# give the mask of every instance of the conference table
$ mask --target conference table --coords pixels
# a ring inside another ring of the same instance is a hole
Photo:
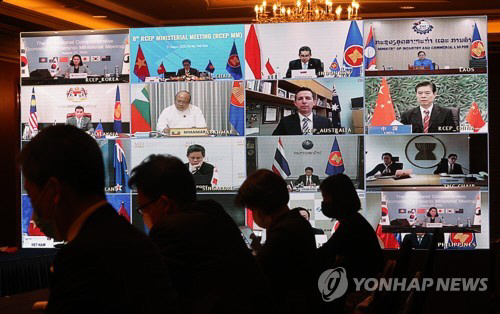
[[[479,68],[480,67],[472,68],[465,68],[464,66],[463,70],[457,68],[455,69],[446,69],[426,70],[422,69],[406,70],[385,70],[365,71],[365,76],[395,76],[416,75],[430,75],[453,74],[483,74],[487,73],[487,67]],[[473,69],[472,73],[464,69]]]
[[[366,180],[366,187],[370,189],[378,188],[391,187],[401,187],[424,186],[446,186],[440,182],[443,177],[437,174],[412,174],[410,178],[397,179],[397,180],[392,177],[378,178],[375,180]],[[463,184],[450,184],[450,186],[459,187],[472,187],[474,186],[485,187],[489,184],[487,180],[481,180],[471,181],[466,178]]]

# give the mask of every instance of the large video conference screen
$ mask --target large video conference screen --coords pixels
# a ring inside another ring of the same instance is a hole
[[[251,212],[234,205],[235,194],[248,175],[260,168],[270,169],[284,178],[290,189],[290,208],[303,207],[309,214],[304,216],[324,237],[323,242],[334,233],[338,223],[322,215],[319,185],[329,176],[344,172],[354,182],[362,203],[361,212],[372,225],[385,249],[398,249],[405,237],[411,237],[415,248],[426,248],[430,242],[423,240],[436,228],[440,229],[438,249],[489,249],[487,17],[483,16],[301,23],[193,26],[63,32],[21,33],[21,147],[43,129],[55,124],[70,124],[87,131],[100,145],[105,165],[107,198],[119,214],[143,231],[148,232],[140,215],[136,213],[137,194],[127,186],[130,171],[151,154],[169,154],[180,158],[193,175],[200,199],[212,198],[220,202],[239,226],[247,225],[258,232],[262,230],[253,220]],[[33,211],[29,197],[23,187],[21,205],[23,248],[54,247],[54,241],[44,235],[32,218]]]

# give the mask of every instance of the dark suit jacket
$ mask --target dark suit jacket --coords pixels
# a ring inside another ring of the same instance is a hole
[[[293,114],[281,119],[278,125],[274,131],[272,135],[303,135],[298,113]],[[313,115],[313,126],[315,131],[314,134],[318,134],[321,129],[329,128],[333,128],[332,123],[328,118],[319,116],[317,115]],[[324,134],[329,134],[327,133],[321,133]]]
[[[409,238],[412,244],[412,248],[417,249],[429,249],[431,245],[432,238],[432,234],[426,233],[422,238],[419,244],[418,237],[415,233],[412,233],[405,236],[404,241],[406,241],[408,237]]]
[[[376,166],[376,167],[366,174],[366,177],[372,176],[379,172],[382,173],[385,169],[386,168],[384,164],[382,163],[381,163]],[[390,172],[390,173],[386,175],[395,175],[397,169],[398,170],[402,170],[403,168],[403,164],[401,163],[394,163],[394,162],[389,166]]]
[[[198,78],[199,74],[199,70],[196,69],[191,67],[189,72],[191,76],[192,75],[197,76]],[[176,76],[181,77],[179,76],[184,76],[185,74],[185,70],[186,69],[182,68],[180,69],[179,69]]]
[[[303,183],[304,187],[306,184],[307,176],[305,175],[300,175],[298,179],[293,183],[296,185],[302,183]],[[318,186],[322,183],[317,175],[312,175],[311,178],[311,183],[312,183]]]
[[[448,166],[448,162],[444,163],[445,162],[442,162],[438,164],[436,169],[434,172],[434,174],[446,173],[451,174],[463,174],[462,166],[461,165],[456,163],[453,165],[453,169],[451,173],[449,171]]]
[[[107,204],[98,209],[87,218],[76,238],[60,249],[55,258],[53,264],[54,271],[51,276],[50,289],[50,294],[47,313],[176,313],[178,309],[172,307],[177,304],[176,298],[167,269],[156,246],[148,237],[136,229]]]
[[[181,307],[183,313],[254,313],[256,309],[262,310],[266,313],[274,313],[275,308],[269,296],[269,290],[264,276],[247,247],[238,228],[232,219],[224,210],[220,204],[212,200],[204,200],[187,207],[176,213],[168,215],[151,229],[150,236],[160,249],[171,271],[174,287],[178,291]]]
[[[270,282],[273,295],[278,301],[279,306],[283,313],[319,313],[316,307],[319,303],[318,279],[319,275],[318,270],[315,237],[310,223],[301,216],[298,210],[290,210],[278,218],[266,231],[266,241],[261,249],[257,253],[256,258]]]
[[[214,166],[206,162],[203,162],[202,166],[194,173],[192,174],[195,175],[202,175],[213,176]],[[185,163],[186,166],[189,170],[189,163]]]
[[[320,77],[324,76],[324,71],[322,63],[320,59],[312,58],[310,58],[308,64],[308,69],[315,69],[316,74],[319,78]],[[302,63],[300,59],[296,59],[289,62],[289,66],[286,75],[287,78],[291,78],[291,70],[301,70],[302,68]]]
[[[429,130],[428,131],[429,133],[448,132],[456,132],[457,130],[453,117],[452,113],[450,109],[444,108],[434,104],[433,107],[430,118]],[[407,125],[412,125],[412,133],[423,133],[424,131],[422,116],[420,109],[420,105],[414,108],[406,111],[401,115],[401,123]],[[453,127],[453,130],[439,130],[439,127]]]

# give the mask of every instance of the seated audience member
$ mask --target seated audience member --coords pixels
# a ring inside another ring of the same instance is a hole
[[[199,76],[199,71],[196,69],[191,67],[191,61],[188,59],[182,60],[183,68],[179,69],[176,76],[180,77],[183,76]]]
[[[25,187],[34,209],[34,219],[39,227],[48,237],[67,242],[58,252],[53,262],[47,313],[177,313],[176,295],[172,287],[168,271],[157,248],[152,241],[120,216],[106,200],[105,191],[105,170],[101,151],[96,141],[84,132],[72,126],[60,125],[50,127],[45,129],[25,145],[18,159],[23,173]]]
[[[458,157],[457,154],[448,154],[448,162],[443,162],[439,163],[435,171],[434,170],[434,174],[446,173],[447,174],[463,174],[462,166],[460,164],[456,163]]]
[[[430,70],[434,70],[434,66],[432,60],[426,58],[426,53],[423,51],[419,51],[418,54],[418,60],[417,58],[414,62],[414,66],[420,66],[429,67]]]
[[[304,186],[312,186],[316,185],[319,186],[321,182],[318,176],[317,175],[313,175],[313,168],[311,167],[306,167],[305,169],[305,173],[304,175],[300,175],[298,179],[293,183],[296,185],[301,184]]]
[[[278,302],[278,307],[285,313],[317,313],[317,306],[319,302],[319,292],[317,286],[318,276],[315,237],[311,226],[306,220],[302,218],[298,210],[290,210],[287,205],[289,198],[286,182],[278,175],[268,170],[262,169],[255,172],[247,178],[240,188],[236,198],[236,204],[247,207],[252,212],[254,221],[261,227],[266,229],[266,242],[261,247],[259,241],[255,241],[251,244],[255,251],[257,261],[269,280],[273,295]]]
[[[195,183],[192,175],[179,159],[173,156],[151,155],[133,170],[129,182],[130,187],[137,187],[139,206],[136,210],[142,215],[146,225],[150,230],[150,236],[160,249],[171,271],[173,284],[178,293],[182,312],[187,313],[253,313],[256,309],[269,313],[274,310],[270,301],[264,277],[244,241],[238,228],[232,219],[224,210],[220,204],[212,200],[197,201]]]
[[[94,131],[94,129],[90,118],[86,117],[84,114],[84,108],[81,106],[76,106],[74,116],[71,117],[66,120],[66,124],[74,126],[85,131],[92,132]]]
[[[390,176],[395,175],[396,171],[397,170],[401,170],[402,168],[402,164],[400,163],[393,162],[392,158],[393,158],[391,153],[386,152],[382,154],[382,157],[383,163],[378,164],[376,167],[366,174],[366,178],[367,177],[375,175],[380,172],[381,176]]]
[[[297,207],[292,210],[298,210],[301,216],[308,221],[310,221],[310,214],[308,210],[302,207]],[[315,235],[320,234],[324,234],[324,231],[321,229],[317,229],[319,228],[312,227]]]
[[[191,96],[188,91],[179,91],[175,96],[175,100],[174,105],[169,106],[162,111],[157,122],[157,131],[167,133],[169,128],[203,128],[207,126],[202,110],[198,107],[190,104]]]
[[[350,178],[344,174],[338,174],[326,178],[321,184],[320,188],[323,198],[322,207],[322,211],[325,216],[339,220],[339,225],[337,229],[323,246],[318,249],[321,267],[325,270],[334,266],[337,258],[341,257],[343,261],[341,265],[335,266],[343,266],[346,270],[350,287],[353,285],[352,278],[371,278],[376,277],[377,273],[382,271],[384,266],[384,260],[381,248],[374,230],[365,218],[358,212],[361,208],[361,204],[355,188]]]
[[[292,70],[299,70],[314,69],[317,76],[321,78],[324,74],[323,64],[320,59],[312,58],[312,53],[311,48],[307,46],[304,46],[299,49],[299,59],[297,59],[290,61],[286,74],[286,78],[292,78]]]

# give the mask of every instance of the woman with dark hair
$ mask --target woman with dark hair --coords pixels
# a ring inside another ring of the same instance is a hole
[[[323,181],[320,187],[323,198],[322,207],[322,211],[325,216],[339,221],[339,226],[328,241],[323,246],[318,249],[321,266],[321,271],[336,266],[340,266],[345,267],[348,279],[357,278],[368,278],[375,277],[377,273],[382,271],[384,266],[384,260],[381,248],[374,230],[365,218],[358,212],[361,208],[361,204],[356,190],[350,178],[342,173],[329,177]],[[335,265],[336,260],[342,261],[339,265]]]
[[[74,54],[76,55],[73,55],[67,68],[65,73],[65,77],[69,77],[70,72],[71,73],[85,73],[90,74],[90,70],[88,68],[84,63],[83,65],[82,57],[78,54]]]
[[[424,221],[424,225],[427,223],[441,223],[443,222],[441,216],[440,218],[436,207],[430,207],[427,213]]]
[[[244,206],[252,211],[254,221],[261,227],[266,229],[266,241],[262,246],[255,239],[252,244],[257,261],[268,279],[274,297],[283,313],[317,313],[319,302],[319,292],[317,287],[318,271],[315,237],[311,226],[300,214],[298,210],[290,210],[288,206],[289,196],[286,183],[282,177],[269,170],[262,169],[255,172],[247,178],[240,188],[235,201],[237,205]]]

